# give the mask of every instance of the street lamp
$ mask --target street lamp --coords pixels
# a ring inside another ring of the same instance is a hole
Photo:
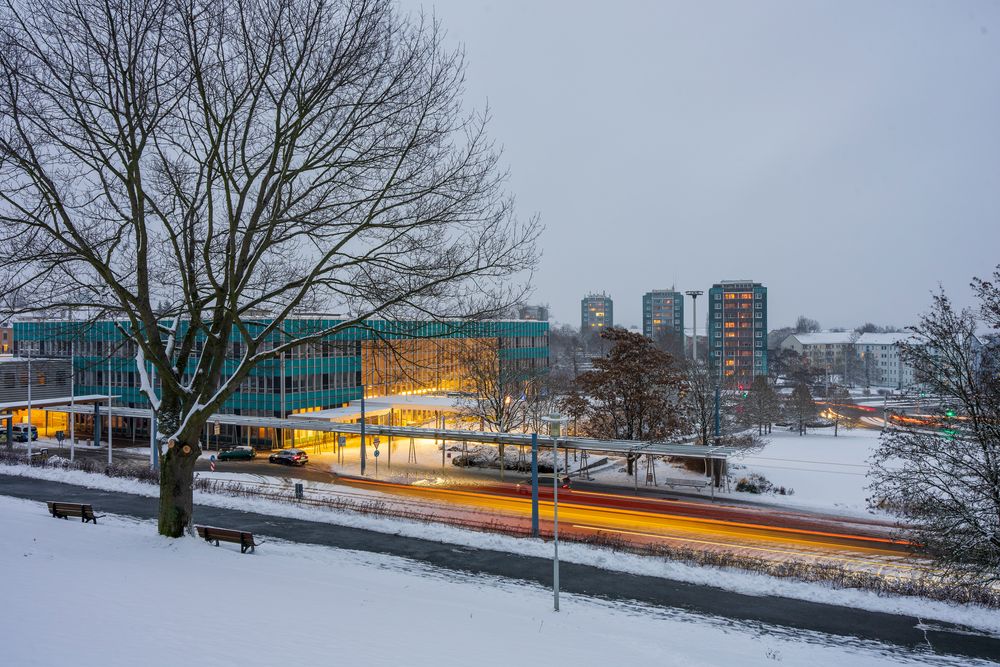
[[[703,290],[689,290],[685,292],[685,294],[692,297],[692,312],[693,328],[692,355],[692,360],[697,364],[697,317],[696,300],[699,295],[703,294]]]
[[[543,417],[541,420],[549,424],[549,432],[552,439],[553,463],[553,538],[554,544],[553,577],[554,611],[559,612],[559,570],[558,547],[558,486],[559,482],[557,444],[562,425],[568,422],[570,419],[554,413]]]

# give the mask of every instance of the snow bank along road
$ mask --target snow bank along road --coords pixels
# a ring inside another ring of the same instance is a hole
[[[560,572],[564,591],[611,600],[631,601],[719,617],[888,643],[929,653],[1000,660],[1000,637],[945,623],[925,623],[918,617],[869,611],[772,596],[754,596],[655,577],[616,572],[587,565],[564,563]],[[551,563],[548,559],[468,547],[317,522],[199,505],[196,511],[198,522],[249,530],[266,537],[392,555],[465,574],[511,578],[545,586],[551,585]],[[41,501],[55,499],[92,503],[99,512],[154,519],[157,499],[118,492],[103,491],[55,482],[0,475],[0,494]],[[281,589],[289,603],[288,618],[304,618],[293,602],[315,584],[309,577],[298,577],[299,570],[289,567],[297,576],[281,579]],[[215,588],[219,591],[242,587],[256,590],[264,577],[252,577]],[[209,581],[203,586],[191,587],[191,597],[182,604],[210,604],[197,593],[214,588]],[[438,640],[443,647],[454,640],[456,634],[441,626]],[[256,606],[273,610],[275,605],[262,589]],[[309,634],[308,622],[295,620],[294,631]],[[711,644],[706,644],[703,664],[716,664],[711,657]],[[504,640],[502,648],[524,656],[518,647]],[[154,571],[144,565],[145,577],[132,580],[138,587]],[[49,578],[39,576],[38,587],[54,586]],[[308,616],[321,626],[330,619]],[[339,634],[332,620],[329,633]],[[110,559],[115,547],[112,543],[106,553]],[[477,650],[490,654],[495,650],[481,647]],[[58,613],[58,603],[53,601],[53,613]],[[266,545],[257,551],[265,552],[272,546]],[[66,523],[46,519],[57,526]],[[99,598],[99,586],[91,592]],[[503,631],[504,638],[517,636]],[[401,589],[398,593],[401,599],[407,594]],[[206,621],[216,615],[206,612]],[[0,527],[5,519],[0,511]]]

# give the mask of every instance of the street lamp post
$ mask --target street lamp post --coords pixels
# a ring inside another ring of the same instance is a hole
[[[32,452],[32,438],[33,434],[32,423],[32,407],[31,386],[32,382],[31,371],[31,349],[29,348],[27,355],[27,418],[28,422],[27,429],[28,453],[28,459],[30,464]]]
[[[112,464],[112,443],[113,439],[112,416],[112,394],[111,357],[109,357],[108,362],[108,409],[107,420],[108,442],[108,457],[107,462],[109,469]]]
[[[365,440],[366,436],[365,427],[365,385],[362,383],[361,388],[362,392],[361,401],[360,440],[360,474],[364,477],[366,470],[366,447]]]
[[[692,350],[692,360],[697,364],[697,313],[696,300],[699,295],[703,294],[703,290],[689,290],[684,293],[692,297],[692,319],[693,323]]]
[[[558,545],[558,487],[559,483],[557,445],[558,439],[561,433],[561,426],[570,420],[557,414],[551,414],[546,417],[542,417],[542,420],[549,424],[550,434],[552,438],[553,466],[553,538],[554,546],[553,569],[553,579],[554,611],[559,612],[559,568]]]

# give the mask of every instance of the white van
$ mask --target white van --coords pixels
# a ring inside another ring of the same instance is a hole
[[[13,440],[16,442],[27,442],[29,430],[30,428],[31,440],[35,442],[38,438],[38,434],[37,427],[33,425],[23,424],[15,424],[13,427]]]

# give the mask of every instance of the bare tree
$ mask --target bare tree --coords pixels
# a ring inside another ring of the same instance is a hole
[[[839,386],[833,386],[828,393],[828,417],[834,421],[834,435],[838,437],[840,429],[851,430],[859,425],[859,420],[855,411],[855,402],[846,388]]]
[[[715,407],[717,388],[720,381],[717,373],[708,366],[697,362],[688,362],[683,369],[685,382],[683,392],[684,406],[691,422],[697,431],[699,444],[706,445],[710,444],[714,429]]]
[[[461,354],[461,363],[468,382],[469,394],[459,401],[460,414],[478,420],[486,431],[505,433],[523,429],[526,420],[525,395],[528,379],[527,372],[501,363],[497,340],[470,340]]]
[[[817,413],[817,408],[808,385],[803,382],[799,382],[794,387],[791,395],[786,402],[786,409],[788,413],[796,422],[800,436],[806,433],[807,424]]]
[[[815,333],[821,331],[821,327],[818,321],[807,317],[803,315],[800,315],[797,320],[795,326],[795,333]]]
[[[461,52],[445,51],[437,23],[398,15],[387,0],[146,0],[113,4],[94,0],[7,0],[0,24],[0,237],[26,260],[3,274],[10,301],[30,292],[29,312],[60,308],[112,319],[135,345],[137,375],[172,447],[162,456],[159,531],[177,537],[191,518],[193,469],[203,425],[258,364],[301,344],[317,341],[374,317],[473,318],[496,316],[523,298],[523,285],[510,277],[534,267],[538,223],[516,221],[484,116],[461,111],[464,66]],[[288,320],[303,310],[346,313],[338,321],[270,343]],[[238,350],[236,367],[224,368],[228,351]],[[155,369],[160,391],[150,382],[149,367]]]
[[[757,427],[759,436],[770,432],[773,422],[780,417],[780,402],[777,395],[772,388],[766,376],[757,376],[753,381],[741,404],[744,410],[743,419],[745,424]]]
[[[980,319],[992,331],[1000,327],[1000,268],[991,281],[977,280],[972,284],[980,300],[980,312],[956,310],[944,291],[934,295],[932,307],[910,331],[913,338],[899,344],[904,361],[918,370],[918,381],[944,400],[934,422],[894,424],[884,430],[870,472],[871,505],[885,507],[905,519],[899,527],[920,550],[936,560],[940,568],[964,582],[990,586],[1000,581],[1000,376],[996,371],[1000,362],[996,346],[981,346],[976,334]]]

